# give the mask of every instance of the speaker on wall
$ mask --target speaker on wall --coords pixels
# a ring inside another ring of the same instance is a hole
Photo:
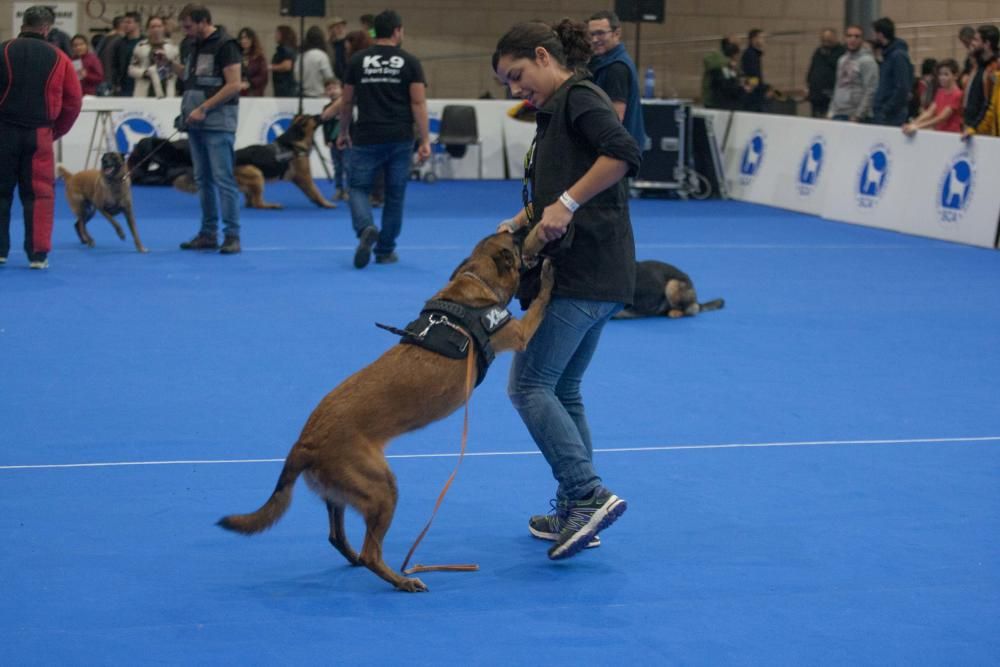
[[[280,5],[280,16],[305,17],[325,17],[325,0],[281,0]]]
[[[663,23],[665,19],[665,0],[616,0],[615,5],[615,12],[621,21],[626,22],[652,22]]]

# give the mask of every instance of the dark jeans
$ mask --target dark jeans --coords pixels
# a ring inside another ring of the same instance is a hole
[[[385,181],[385,200],[382,214],[379,238],[374,250],[374,255],[381,256],[392,254],[401,230],[404,198],[410,171],[413,141],[378,144],[355,145],[351,148],[349,173],[350,193],[350,204],[354,231],[359,238],[362,231],[374,223],[369,197],[375,184],[377,173],[383,173]]]

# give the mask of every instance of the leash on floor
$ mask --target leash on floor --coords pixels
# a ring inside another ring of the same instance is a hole
[[[439,495],[430,518],[410,549],[400,570],[407,575],[423,572],[439,571],[468,572],[479,570],[478,564],[460,564],[426,565],[416,564],[412,567],[407,568],[408,563],[422,540],[429,530],[434,519],[450,487],[456,476],[465,454],[468,437],[469,413],[469,401],[473,389],[474,369],[473,348],[475,347],[470,337],[466,369],[466,384],[464,422],[459,457],[455,467]]]

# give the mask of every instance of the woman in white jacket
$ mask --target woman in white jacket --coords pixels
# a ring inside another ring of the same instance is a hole
[[[146,29],[147,38],[136,44],[129,70],[129,74],[135,81],[133,97],[150,97],[150,89],[154,98],[176,97],[176,75],[171,64],[179,62],[179,52],[178,47],[166,40],[164,20],[157,16],[152,16],[147,20]]]
[[[325,37],[321,28],[314,26],[307,31],[300,56],[302,69],[301,80],[300,76],[300,63],[298,58],[294,65],[294,72],[295,80],[301,84],[303,97],[324,97],[325,81],[334,78],[329,52],[326,47]]]

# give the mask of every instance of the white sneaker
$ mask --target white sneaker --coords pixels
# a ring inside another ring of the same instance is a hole
[[[49,263],[47,259],[42,259],[44,260],[32,261],[29,264],[29,269],[42,270],[49,268]]]

